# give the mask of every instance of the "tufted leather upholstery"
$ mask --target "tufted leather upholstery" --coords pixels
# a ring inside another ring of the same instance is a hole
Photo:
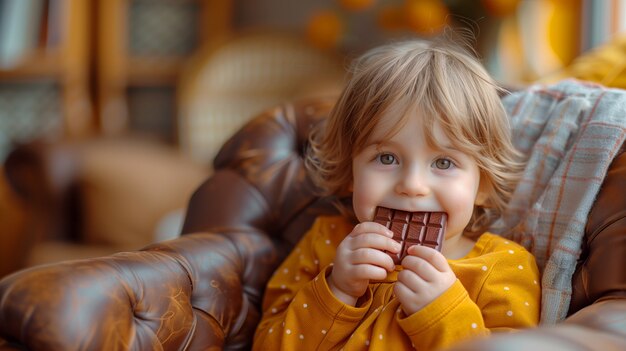
[[[302,152],[310,127],[328,114],[334,100],[320,100],[284,105],[266,112],[249,123],[222,148],[215,161],[215,174],[199,187],[191,199],[181,238],[151,245],[140,251],[122,253],[106,257],[41,266],[18,272],[0,281],[0,350],[27,348],[35,350],[115,349],[150,350],[248,349],[259,315],[259,307],[264,286],[271,273],[318,215],[336,212],[326,199],[318,198],[302,167]],[[626,229],[626,198],[622,195],[626,186],[626,154],[622,153],[613,164],[588,221],[583,254],[574,278],[574,296],[568,320],[555,327],[543,327],[510,335],[504,335],[459,345],[456,350],[544,350],[621,350],[626,349]]]

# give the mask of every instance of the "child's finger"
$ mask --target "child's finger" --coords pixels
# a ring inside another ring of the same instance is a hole
[[[366,233],[379,233],[391,238],[393,236],[393,232],[389,229],[382,225],[378,223],[372,222],[361,222],[355,226],[350,235],[354,236]]]
[[[428,281],[422,277],[406,269],[399,272],[398,277],[398,281],[406,286],[410,290],[415,293],[424,290],[428,285]]]
[[[432,248],[426,246],[412,245],[407,251],[410,255],[418,257],[428,262],[436,269],[441,272],[446,272],[450,270],[449,264],[444,256],[438,251]]]
[[[434,267],[430,262],[420,257],[411,255],[407,255],[402,261],[402,265],[405,269],[414,273],[414,275],[419,277],[423,280],[429,282],[435,281],[441,273],[441,272]]]
[[[369,248],[361,248],[354,252],[353,258],[351,263],[355,265],[364,264],[373,265],[384,268],[388,271],[392,271],[396,268],[392,258],[387,254],[380,250]]]
[[[352,246],[354,250],[361,248],[370,248],[397,253],[401,250],[401,244],[397,242],[389,237],[385,236],[375,233],[365,233],[356,236],[353,238],[354,244],[350,246]]]
[[[355,265],[355,271],[354,273],[357,277],[369,280],[384,280],[387,276],[388,272],[385,268],[373,265],[365,264]]]

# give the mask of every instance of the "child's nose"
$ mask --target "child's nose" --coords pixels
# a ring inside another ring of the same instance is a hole
[[[400,194],[406,196],[424,196],[430,194],[430,187],[425,177],[417,171],[410,171],[402,177],[399,181],[396,186],[396,191]]]

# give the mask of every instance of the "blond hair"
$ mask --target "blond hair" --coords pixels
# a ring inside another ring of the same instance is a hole
[[[360,152],[383,115],[392,108],[406,118],[408,111],[419,110],[423,116],[427,142],[433,145],[438,144],[433,135],[433,125],[437,120],[454,147],[472,157],[479,167],[481,179],[481,192],[487,196],[481,205],[475,207],[473,216],[465,232],[469,234],[481,234],[504,210],[520,177],[523,165],[520,155],[512,145],[509,122],[498,94],[501,90],[476,58],[468,50],[447,40],[413,40],[386,45],[369,51],[353,63],[350,80],[340,96],[329,117],[311,136],[306,165],[315,183],[323,189],[325,195],[343,196],[349,193],[348,189],[352,181],[352,158]],[[393,130],[402,127],[403,118]]]

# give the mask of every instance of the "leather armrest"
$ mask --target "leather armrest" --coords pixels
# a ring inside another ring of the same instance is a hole
[[[599,193],[589,215],[585,230],[585,235],[578,264],[572,280],[573,295],[569,313],[573,313],[584,307],[606,299],[626,299],[626,237],[626,199],[623,195],[626,184],[626,153],[622,152],[615,159],[610,166]]]
[[[20,271],[0,281],[0,340],[19,344],[31,349],[78,350],[86,345],[94,349],[150,349],[179,350],[183,344],[189,349],[204,349],[210,345],[221,348],[227,339],[231,348],[244,348],[248,346],[259,318],[257,307],[265,283],[276,263],[276,254],[272,243],[264,234],[251,230],[224,234],[202,233],[190,234],[174,240],[151,245],[140,251],[120,253],[107,257],[63,262]]]

